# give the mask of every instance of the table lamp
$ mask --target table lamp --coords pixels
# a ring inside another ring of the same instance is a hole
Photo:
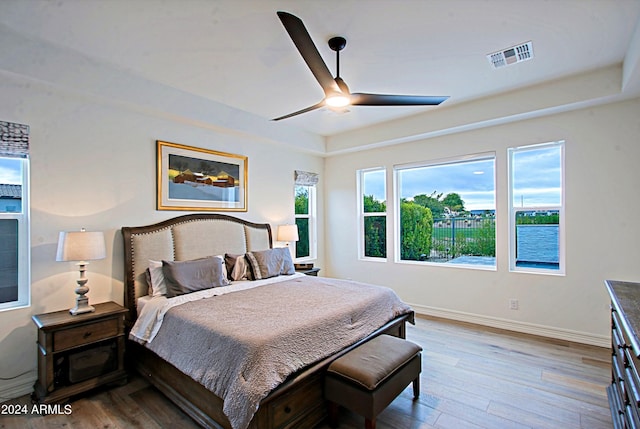
[[[76,300],[76,306],[69,310],[72,315],[76,315],[95,311],[94,307],[90,305],[88,299],[85,295],[90,289],[86,284],[88,280],[85,275],[87,261],[103,259],[106,257],[105,241],[103,232],[88,232],[83,229],[81,231],[69,232],[60,232],[59,236],[56,261],[79,261],[75,264],[79,266],[80,278],[77,280],[78,286],[75,290],[77,295]]]
[[[277,241],[287,242],[287,247],[290,242],[299,240],[298,230],[298,226],[295,224],[288,224],[284,225],[279,225],[277,232]]]

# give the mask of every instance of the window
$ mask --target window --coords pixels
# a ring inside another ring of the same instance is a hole
[[[374,169],[359,170],[359,195],[360,219],[361,223],[360,228],[361,233],[360,246],[360,256],[366,258],[386,258],[386,222],[387,218],[386,211],[386,171],[383,167]]]
[[[295,190],[295,222],[298,227],[299,239],[295,244],[295,255],[296,259],[311,259],[315,258],[315,224],[314,220],[315,192],[315,186],[296,185]]]
[[[309,172],[295,170],[295,222],[298,227],[299,240],[294,244],[295,248],[295,259],[299,261],[310,260],[315,259],[317,254],[316,202],[316,185],[318,182],[318,174]]]
[[[509,149],[510,193],[510,270],[517,271],[541,272],[563,274],[564,270],[564,196],[563,187],[564,141],[545,144],[528,146]]]
[[[23,307],[30,305],[30,289],[29,207],[28,200],[29,175],[28,148],[28,126],[0,121],[0,310]]]
[[[491,153],[429,163],[417,163],[395,167],[398,202],[397,211],[396,243],[398,259],[404,261],[417,261],[426,263],[453,264],[482,268],[495,268],[495,154]]]

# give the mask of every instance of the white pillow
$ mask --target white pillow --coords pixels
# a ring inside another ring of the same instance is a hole
[[[167,287],[164,276],[163,267],[162,261],[149,260],[149,270],[150,274],[152,295],[153,297],[160,296],[166,296],[167,292]]]
[[[236,259],[232,272],[231,276],[233,280],[249,280],[248,268],[245,257],[244,255],[239,255]]]

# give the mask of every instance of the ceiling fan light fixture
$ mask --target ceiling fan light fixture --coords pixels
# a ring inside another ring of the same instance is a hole
[[[325,98],[325,103],[328,107],[337,108],[348,106],[351,102],[351,96],[340,93],[330,95]]]

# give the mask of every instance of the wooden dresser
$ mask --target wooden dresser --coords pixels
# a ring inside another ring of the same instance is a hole
[[[614,428],[640,428],[640,343],[638,335],[640,331],[640,283],[635,283],[607,280],[605,283],[611,298],[612,354],[612,382],[607,390]]]

